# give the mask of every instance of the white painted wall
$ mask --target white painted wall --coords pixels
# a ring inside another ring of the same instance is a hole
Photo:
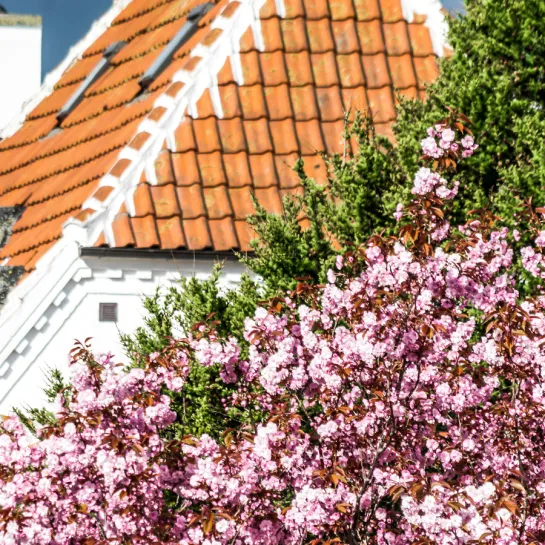
[[[66,374],[68,370],[69,352],[74,346],[74,339],[83,341],[88,337],[93,337],[92,346],[96,354],[112,352],[120,362],[126,362],[119,340],[119,332],[134,332],[137,327],[142,324],[145,313],[142,302],[144,297],[153,294],[158,286],[168,288],[182,276],[206,277],[212,269],[212,261],[137,259],[86,258],[81,260],[81,267],[76,275],[66,283],[61,292],[26,337],[28,343],[10,369],[0,379],[0,414],[9,414],[14,406],[19,407],[26,405],[40,407],[45,405],[44,386],[44,372],[50,367],[57,367]],[[243,266],[236,262],[225,263],[222,284],[233,287],[239,281]],[[99,322],[99,306],[101,302],[118,304],[118,323]]]
[[[19,114],[25,102],[29,100],[33,95],[39,91],[41,84],[41,64],[42,30],[41,26],[33,26],[5,25],[2,20],[13,16],[9,14],[0,16],[0,130]]]

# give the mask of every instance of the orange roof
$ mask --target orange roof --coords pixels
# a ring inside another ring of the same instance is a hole
[[[138,80],[182,26],[190,9],[203,2],[182,0],[133,0],[76,63],[64,73],[52,92],[28,116],[19,131],[0,143],[0,207],[25,206],[0,257],[9,266],[24,266],[29,273],[43,254],[62,237],[63,227],[69,219],[90,222],[105,201],[116,207],[101,235],[99,231],[91,243],[98,246],[202,250],[247,249],[251,235],[244,219],[253,212],[252,193],[269,211],[280,212],[282,196],[300,191],[299,183],[291,168],[301,155],[309,175],[323,181],[326,175],[320,152],[341,153],[344,109],[369,110],[379,133],[389,135],[394,116],[395,88],[408,97],[422,96],[426,84],[437,76],[436,58],[425,17],[415,17],[411,24],[404,20],[400,0],[267,0],[253,21],[239,16],[237,33],[227,36],[228,21],[253,0],[220,0],[200,22],[200,29],[175,55],[173,61],[151,85],[148,92],[141,96]],[[101,58],[106,47],[121,39],[129,43],[113,58],[111,68],[87,91],[84,99],[58,128],[55,116]],[[207,84],[192,84],[194,103],[186,100],[174,126],[170,114],[198,72]],[[229,39],[234,53],[218,66],[218,53],[205,58],[206,52],[223,48]],[[147,167],[138,172],[130,170],[146,152]],[[150,159],[151,142],[160,138],[155,155]],[[129,171],[133,182],[121,182]],[[159,128],[169,114],[168,128]]]

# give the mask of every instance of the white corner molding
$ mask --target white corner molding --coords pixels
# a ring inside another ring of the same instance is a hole
[[[112,22],[132,0],[114,0],[111,8],[93,23],[89,31],[80,41],[70,48],[69,52],[57,67],[47,74],[39,91],[23,105],[22,110],[0,132],[0,139],[5,139],[13,135],[16,131],[20,129],[29,113],[45,98],[51,94],[56,84],[67,69],[77,60],[81,58],[83,54],[105,31],[110,26]]]
[[[428,16],[424,24],[429,30],[432,42],[434,53],[439,57],[444,57],[444,47],[448,46],[447,37],[448,31],[447,14],[440,0],[402,0],[402,6],[404,18],[409,22],[413,22],[415,14]]]

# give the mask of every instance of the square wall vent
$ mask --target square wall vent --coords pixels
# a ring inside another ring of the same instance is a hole
[[[99,303],[99,321],[104,322],[117,322],[117,315],[118,307],[117,303]]]

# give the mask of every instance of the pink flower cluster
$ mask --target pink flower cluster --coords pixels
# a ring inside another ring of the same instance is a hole
[[[37,442],[29,439],[16,419],[8,419],[0,433],[0,542],[9,545],[167,544],[194,545],[321,545],[325,543],[383,545],[442,544],[525,545],[545,543],[545,465],[542,455],[545,424],[545,298],[520,299],[513,282],[513,251],[508,242],[508,230],[491,231],[476,221],[464,226],[452,245],[444,246],[433,236],[438,227],[427,210],[431,195],[443,185],[433,171],[419,172],[415,180],[416,200],[406,208],[418,224],[401,227],[408,236],[372,239],[367,246],[337,261],[326,286],[302,286],[246,320],[246,347],[201,331],[196,338],[150,357],[147,367],[122,374],[109,361],[93,362],[83,352],[74,364],[73,398],[59,399],[58,424],[41,430]],[[191,357],[223,369],[222,378],[235,389],[230,403],[247,415],[236,429],[226,430],[222,437],[164,439],[163,432],[175,417],[163,388],[180,388]],[[448,240],[452,234],[447,219],[440,227]],[[442,139],[448,142],[451,134],[442,129]]]
[[[421,146],[425,156],[431,158],[438,159],[447,156],[449,152],[454,153],[464,158],[471,157],[478,147],[473,138],[469,133],[457,142],[455,129],[445,124],[438,124],[433,127],[430,127],[427,132],[428,136],[421,141]]]
[[[149,536],[158,536],[169,526],[175,529],[176,518],[163,516],[165,490],[169,485],[169,474],[164,465],[165,443],[158,433],[175,420],[176,414],[169,408],[169,398],[161,393],[164,387],[174,388],[181,385],[187,369],[187,354],[174,349],[156,365],[152,364],[145,369],[133,369],[127,373],[119,371],[109,355],[95,363],[83,348],[72,365],[73,396],[59,396],[56,412],[58,424],[38,430],[38,439],[33,439],[14,416],[3,423],[0,436],[0,542],[4,545],[53,545],[102,543],[125,544],[129,536],[133,543],[149,543]]]

